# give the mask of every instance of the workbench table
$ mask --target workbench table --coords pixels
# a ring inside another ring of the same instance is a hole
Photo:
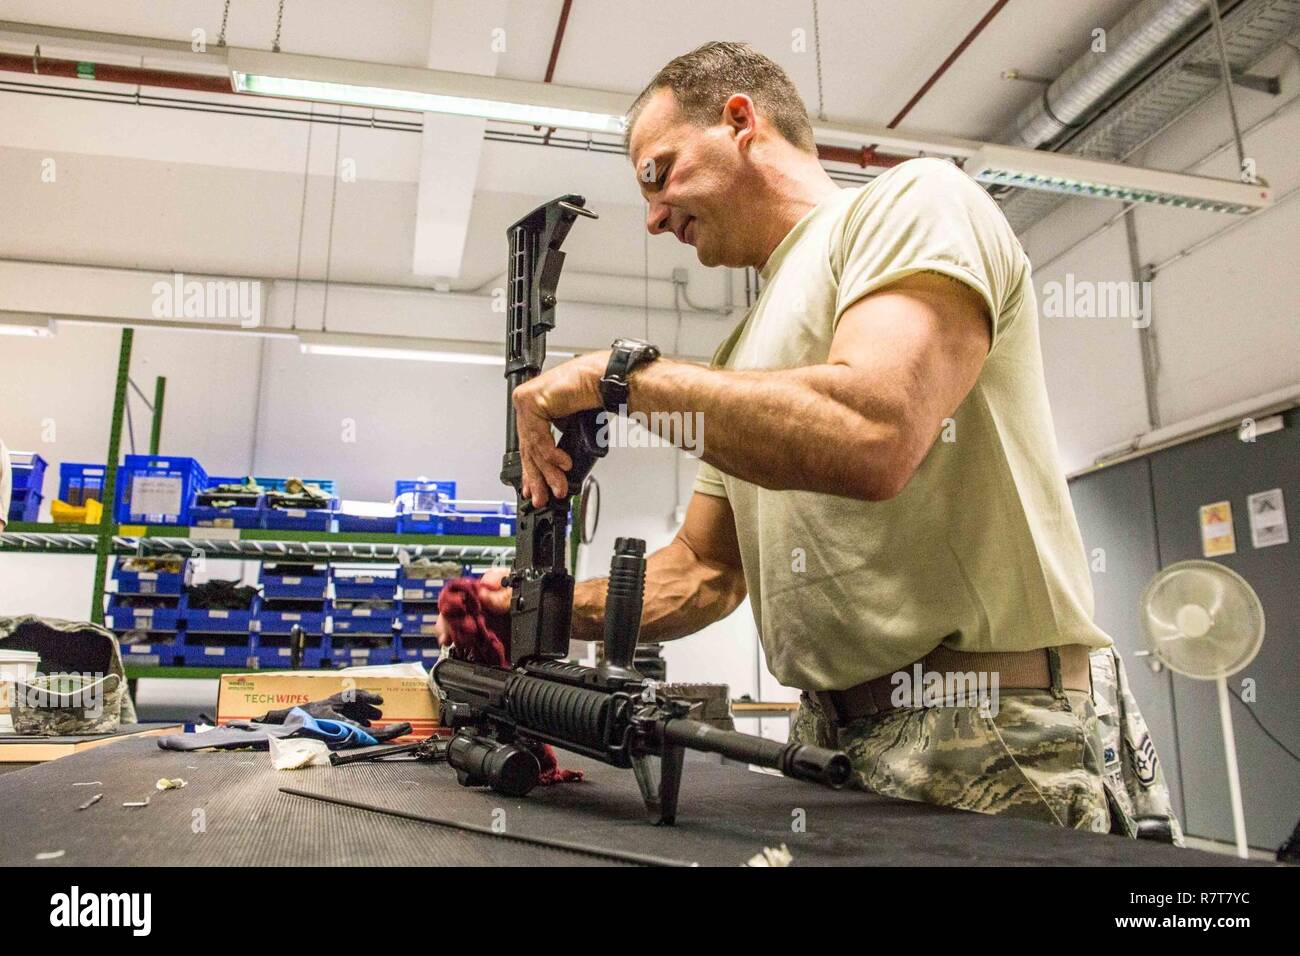
[[[632,773],[561,753],[560,766],[584,769],[587,781],[538,789],[522,800],[460,787],[450,767],[405,761],[274,772],[267,752],[174,752],[161,750],[154,739],[136,737],[0,776],[0,865],[58,866],[189,865],[197,866],[478,865],[599,865],[615,862],[606,857],[526,844],[282,793],[278,788],[291,787],[402,811],[545,838],[705,865],[738,865],[766,847],[788,846],[795,865],[1069,865],[1234,866],[1239,862],[1225,856],[904,802],[854,791],[833,791],[703,757],[688,756],[676,827],[655,827],[648,822]],[[160,777],[186,779],[185,788],[159,792],[154,785]],[[97,792],[104,797],[86,810],[76,809]],[[146,807],[124,808],[121,804],[149,797]],[[38,862],[37,855],[62,852],[62,856]]]

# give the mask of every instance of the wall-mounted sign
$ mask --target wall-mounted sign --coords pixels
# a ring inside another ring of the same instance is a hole
[[[1253,547],[1260,548],[1289,543],[1289,538],[1285,507],[1282,489],[1277,488],[1248,496],[1248,509]]]
[[[1235,554],[1236,548],[1230,501],[1222,501],[1202,506],[1199,510],[1203,553],[1204,558]]]

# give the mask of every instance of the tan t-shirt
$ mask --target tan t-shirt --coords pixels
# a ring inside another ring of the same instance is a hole
[[[1021,650],[1074,643],[1106,647],[1111,640],[1091,622],[1093,597],[1080,535],[1057,452],[1041,362],[1037,307],[1028,259],[996,203],[972,180],[944,159],[918,159],[901,164],[862,187],[843,191],[809,212],[780,243],[761,272],[765,283],[757,303],[715,354],[714,365],[735,369],[800,367],[826,362],[839,318],[865,295],[918,271],[937,271],[968,284],[984,298],[993,321],[991,350],[974,385],[903,491],[890,501],[870,502],[814,492],[768,490],[702,463],[694,490],[728,498],[733,511],[749,595],[770,668],[783,684],[807,690],[842,689],[893,671],[924,656],[939,643],[970,652]]]

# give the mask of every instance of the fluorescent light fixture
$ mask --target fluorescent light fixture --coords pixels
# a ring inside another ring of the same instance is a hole
[[[1048,191],[1069,195],[1145,203],[1236,214],[1246,214],[1272,204],[1271,191],[1268,186],[1150,169],[1087,159],[1065,154],[992,145],[985,145],[965,162],[965,170],[978,181],[989,184]]]
[[[48,338],[54,335],[54,324],[51,318],[45,315],[33,315],[22,313],[11,313],[5,312],[0,314],[0,335],[41,338]]]
[[[372,359],[388,359],[447,363],[505,366],[504,346],[488,343],[363,334],[323,332],[301,332],[299,336],[301,353],[305,354]],[[547,358],[572,358],[574,353],[550,350]]]
[[[227,57],[233,90],[238,93],[336,103],[375,108],[451,114],[511,123],[570,129],[621,136],[625,127],[623,111],[627,104],[626,95],[494,77],[374,63],[231,48]]]

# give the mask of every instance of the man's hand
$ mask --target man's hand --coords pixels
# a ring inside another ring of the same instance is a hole
[[[567,473],[573,463],[568,454],[558,448],[551,430],[551,424],[577,412],[603,407],[598,385],[610,358],[607,350],[577,357],[545,372],[514,390],[513,396],[523,475],[523,496],[531,500],[535,508],[544,506],[551,494],[561,498],[568,493]]]

